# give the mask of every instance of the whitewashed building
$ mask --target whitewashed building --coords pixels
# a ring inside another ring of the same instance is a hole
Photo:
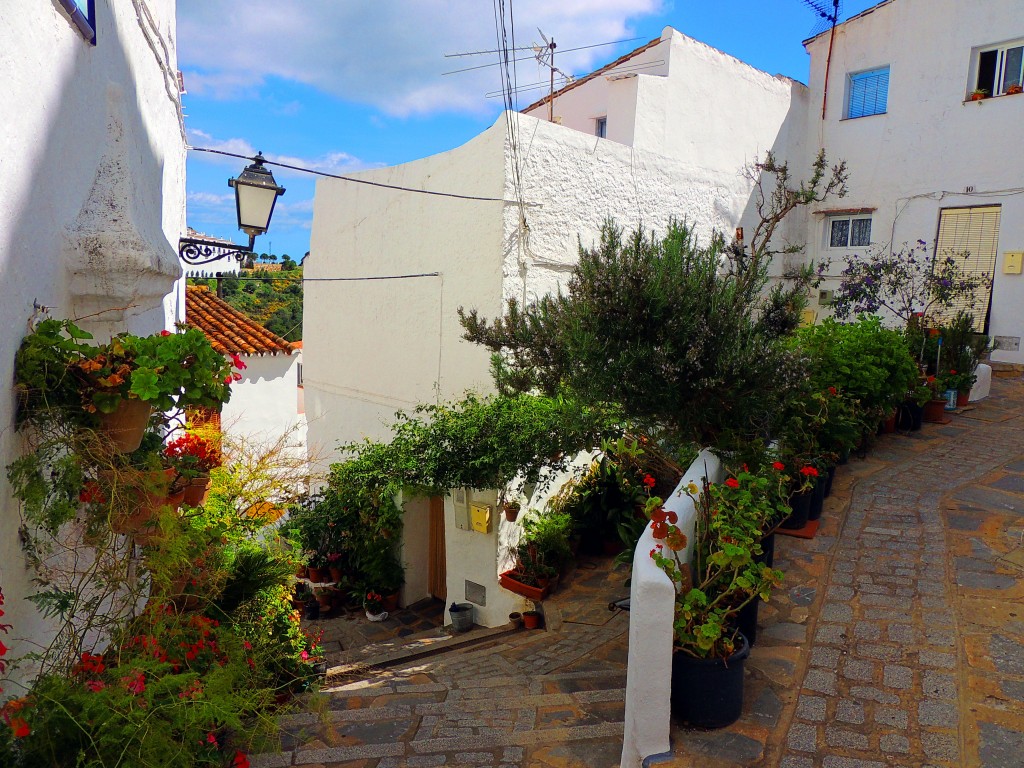
[[[236,372],[242,377],[231,385],[231,399],[223,405],[219,415],[220,427],[225,433],[255,448],[279,445],[303,457],[306,451],[304,424],[299,408],[299,356],[295,345],[270,331],[220,298],[207,287],[189,285],[186,289],[186,324],[202,331],[215,350],[228,357],[235,356],[246,366]]]
[[[182,295],[172,289],[181,274],[175,244],[185,229],[185,139],[178,91],[174,0],[97,0],[93,3],[69,1],[6,0],[0,4],[0,72],[3,84],[3,115],[0,130],[0,382],[12,383],[14,355],[31,321],[49,309],[52,316],[74,318],[101,339],[125,330],[145,334],[171,327],[183,314]],[[20,513],[4,474],[0,471],[0,583],[6,599],[4,622],[12,625],[11,633],[3,638],[13,658],[41,649],[52,635],[52,628],[25,598],[36,590],[19,544]],[[14,399],[9,388],[0,401],[0,465],[7,467],[22,447],[14,428]],[[13,673],[16,680],[31,672],[23,667]]]
[[[311,245],[318,258],[306,264],[304,389],[310,445],[331,446],[367,437],[385,438],[396,411],[492,388],[487,351],[463,340],[456,308],[475,307],[485,316],[498,315],[509,297],[527,301],[557,289],[577,259],[578,243],[592,244],[608,216],[625,226],[663,227],[671,216],[688,216],[706,238],[713,227],[729,234],[751,216],[751,184],[740,171],[769,148],[784,157],[805,155],[800,143],[806,121],[806,88],[789,79],[769,75],[666,27],[661,37],[556,93],[551,123],[546,100],[518,114],[503,115],[488,129],[458,149],[399,166],[362,172],[358,177],[381,184],[432,191],[431,195],[328,179],[318,180]],[[522,599],[498,586],[506,522],[496,519],[488,532],[473,531],[467,524],[464,505],[418,500],[406,504],[403,558],[408,573],[402,600],[407,604],[429,595],[476,604],[476,622],[490,626],[506,623],[509,611],[523,608]],[[470,493],[465,503],[494,503],[493,493]]]
[[[982,294],[974,308],[978,328],[996,339],[992,360],[1024,364],[1024,277],[1021,273],[1021,254],[1024,250],[1024,154],[1020,149],[1020,127],[1024,118],[1024,94],[1019,94],[1024,60],[1024,9],[1018,0],[987,0],[983,8],[954,0],[887,0],[837,26],[830,56],[830,35],[825,33],[805,42],[810,61],[807,157],[824,145],[832,157],[846,159],[850,171],[849,194],[836,205],[828,203],[813,210],[806,240],[809,259],[832,258],[834,274],[844,255],[871,247],[897,249],[920,240],[938,244],[940,252],[970,250],[972,270],[994,275],[991,297]],[[971,93],[981,88],[989,97],[972,102]],[[826,290],[836,285],[835,279],[822,286]]]

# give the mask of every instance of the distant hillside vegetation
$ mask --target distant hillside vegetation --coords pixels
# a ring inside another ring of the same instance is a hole
[[[242,269],[237,277],[232,276],[204,279],[190,279],[189,284],[208,286],[213,291],[217,291],[217,281],[221,281],[221,295],[224,300],[274,333],[289,341],[300,341],[302,337],[303,290],[302,267],[279,271],[262,270],[257,263],[256,269]]]

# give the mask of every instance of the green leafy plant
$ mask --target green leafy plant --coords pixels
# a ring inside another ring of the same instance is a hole
[[[214,350],[201,331],[189,328],[179,333],[163,332],[149,336],[120,334],[104,345],[87,344],[92,336],[68,320],[44,319],[23,340],[15,359],[16,388],[20,395],[19,423],[56,415],[76,423],[94,424],[91,414],[113,412],[123,399],[135,399],[150,403],[157,414],[191,406],[218,407],[230,398],[230,384],[235,376],[230,362]]]
[[[754,473],[742,471],[720,483],[691,484],[687,491],[694,501],[697,513],[692,563],[682,561],[679,554],[689,543],[678,527],[675,513],[665,511],[656,497],[648,503],[653,535],[664,542],[651,550],[650,556],[674,582],[677,592],[674,631],[675,646],[683,652],[699,658],[726,658],[737,649],[736,621],[740,610],[754,599],[768,600],[774,587],[781,583],[782,573],[757,560],[764,532],[788,512],[783,498],[789,478],[776,465]]]

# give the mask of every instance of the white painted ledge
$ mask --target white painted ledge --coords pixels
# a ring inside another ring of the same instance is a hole
[[[629,641],[623,749],[620,764],[621,768],[639,768],[647,758],[670,754],[670,702],[675,586],[650,557],[650,550],[660,542],[652,536],[650,524],[645,530],[635,551],[631,583]],[[705,475],[711,482],[720,482],[723,477],[721,462],[710,450],[704,449],[690,466],[663,507],[668,511],[675,511],[679,518],[677,524],[689,541],[680,558],[687,562],[691,559],[696,514],[693,502],[683,490],[691,481],[699,486]]]

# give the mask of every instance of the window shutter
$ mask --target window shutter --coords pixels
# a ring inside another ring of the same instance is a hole
[[[887,109],[887,98],[889,79],[889,66],[878,69],[850,75],[849,102],[847,117],[854,118],[885,113]]]
[[[1001,206],[986,206],[982,207],[944,209],[940,211],[940,221],[935,256],[937,262],[946,257],[967,252],[969,256],[964,263],[958,259],[958,265],[966,274],[976,276],[983,274],[989,279],[977,290],[973,304],[963,299],[958,301],[948,310],[937,315],[940,322],[949,323],[959,311],[965,310],[973,314],[975,331],[983,333],[987,323],[987,317],[998,247]]]

